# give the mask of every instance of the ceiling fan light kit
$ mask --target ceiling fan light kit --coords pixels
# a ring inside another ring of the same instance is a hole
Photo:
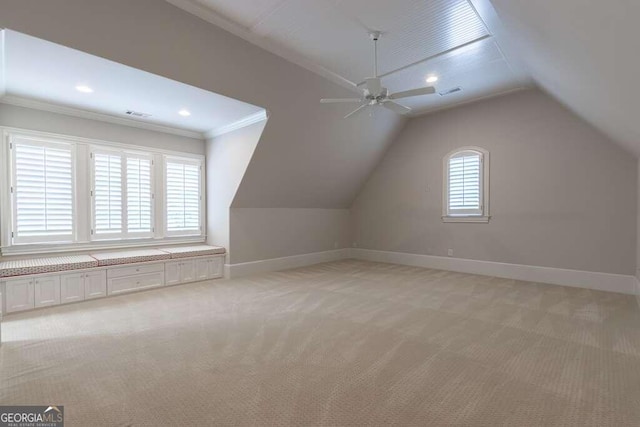
[[[361,98],[329,98],[321,99],[320,102],[325,104],[336,103],[348,103],[361,104],[360,106],[345,116],[346,119],[364,110],[368,107],[381,106],[399,114],[408,114],[412,109],[396,102],[395,100],[409,97],[434,94],[436,91],[434,87],[430,86],[403,91],[391,94],[383,85],[378,73],[378,58],[377,43],[382,33],[378,31],[373,31],[368,34],[374,45],[374,50],[373,73],[374,77],[366,78],[363,85],[363,94]]]

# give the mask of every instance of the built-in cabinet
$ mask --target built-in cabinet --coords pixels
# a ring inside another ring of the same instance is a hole
[[[84,283],[84,300],[90,299],[99,298],[107,296],[107,287],[106,274],[104,270],[102,271],[98,271],[90,272],[85,274]]]
[[[69,303],[158,287],[166,285],[174,285],[223,277],[223,264],[224,256],[209,256],[160,262],[144,263],[87,270],[9,279],[3,279],[0,285],[4,287],[4,309],[9,313],[49,306]]]
[[[186,283],[196,281],[196,260],[181,260],[179,261],[173,261],[165,263],[166,281],[166,285],[173,285]]]
[[[164,267],[163,263],[142,265],[110,268],[107,272],[108,282],[108,295],[112,295],[155,287],[164,286]]]
[[[89,299],[103,297],[107,295],[106,286],[106,273],[103,269],[99,271],[93,271],[85,273],[74,273],[64,274],[60,276],[60,303],[64,304]]]
[[[211,279],[218,278],[223,276],[223,264],[221,258],[205,258],[201,259],[196,259],[196,280],[206,280]]]
[[[43,277],[39,277],[33,281],[34,283],[33,290],[34,288],[34,307],[37,308],[60,304],[60,276],[45,276]]]
[[[6,281],[5,290],[4,294],[6,310],[7,313],[15,312],[34,308],[34,285],[35,279],[13,279]]]

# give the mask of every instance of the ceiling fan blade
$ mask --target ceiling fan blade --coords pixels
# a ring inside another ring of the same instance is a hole
[[[364,109],[368,106],[368,104],[364,104],[359,107],[345,116],[343,117],[346,119],[350,117]]]
[[[336,98],[334,99],[322,99],[321,98],[320,103],[326,104],[333,103],[361,103],[363,99],[355,98]]]
[[[382,105],[382,106],[395,112],[402,115],[410,113],[412,111],[411,108],[406,107],[397,103],[393,101],[385,101]]]
[[[436,91],[434,87],[422,87],[424,88],[419,88],[400,92],[389,95],[389,99],[398,99],[415,96],[423,95],[434,94]]]

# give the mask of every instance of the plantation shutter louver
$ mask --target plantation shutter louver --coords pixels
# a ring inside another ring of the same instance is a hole
[[[463,151],[449,158],[448,171],[448,214],[453,216],[458,215],[483,215],[482,200],[482,187],[483,183],[482,172],[482,154],[474,151]]]
[[[166,229],[169,234],[194,234],[200,232],[200,166],[199,162],[167,159],[166,164]]]
[[[128,233],[152,233],[152,227],[152,175],[151,173],[152,163],[149,158],[137,157],[127,157],[126,161],[127,163],[126,177],[127,185],[127,229]]]
[[[22,138],[14,138],[12,143],[14,167],[14,185],[12,189],[14,198],[14,216],[13,239],[15,243],[22,243],[46,241],[72,241],[74,233],[74,185],[73,146],[69,144],[39,141]]]
[[[123,219],[122,204],[122,158],[120,154],[114,153],[115,154],[97,152],[93,154],[94,160],[94,208],[95,234],[118,234],[122,233],[122,223]]]

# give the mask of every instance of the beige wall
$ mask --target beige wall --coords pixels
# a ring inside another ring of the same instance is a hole
[[[0,104],[0,126],[6,126],[19,128],[101,140],[112,142],[123,143],[196,154],[205,154],[205,147],[204,140],[191,138],[105,122],[76,117],[55,113],[4,104]]]
[[[376,169],[352,206],[352,238],[361,248],[446,256],[448,249],[454,249],[454,257],[529,265],[634,275],[636,263],[637,161],[613,142],[540,91],[528,90],[413,119],[409,122]],[[442,222],[442,159],[451,150],[464,145],[476,145],[487,149],[491,155],[490,189],[492,221],[488,224],[454,224]]]
[[[640,282],[640,159],[638,162],[638,184],[637,204],[638,202],[637,209],[637,238],[636,243],[637,241],[636,254],[637,259],[636,262],[636,276]],[[640,297],[640,284],[639,282],[638,294]]]
[[[372,169],[379,161],[403,119],[389,110],[379,108],[374,115],[363,114],[352,120],[342,120],[351,107],[347,105],[320,105],[320,97],[353,97],[352,92],[243,40],[162,0],[0,0],[0,26],[41,38],[207,90],[263,107],[270,112],[269,124],[253,156],[233,202],[233,207],[340,208],[348,208]]]
[[[231,228],[231,264],[311,253],[343,248],[348,247],[349,225],[349,211],[345,209],[306,209],[284,208],[232,208],[230,220]]]
[[[252,125],[214,138],[207,141],[206,159],[207,201],[207,240],[209,244],[218,245],[226,248],[229,255],[232,250],[230,243],[230,231],[229,216],[231,204],[267,122],[263,121]]]
[[[379,162],[395,134],[404,125],[404,119],[387,110],[380,109],[373,115],[364,114],[352,120],[342,120],[351,107],[320,105],[319,99],[325,97],[351,97],[353,93],[311,72],[286,61],[177,8],[162,0],[20,0],[0,0],[0,27],[22,32],[262,107],[269,111],[269,122],[253,154],[232,202],[234,208],[283,208],[231,210],[230,226],[233,263],[333,249],[335,240],[346,239],[347,209],[373,168]]]

